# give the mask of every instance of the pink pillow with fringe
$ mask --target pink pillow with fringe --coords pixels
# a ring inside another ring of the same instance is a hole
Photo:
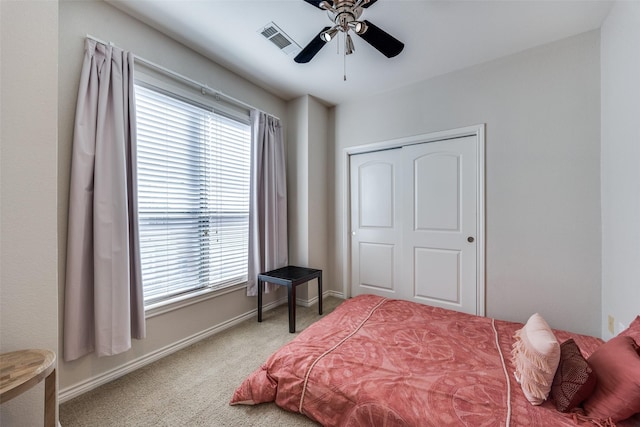
[[[515,377],[528,401],[534,405],[541,405],[548,397],[560,359],[560,346],[553,332],[541,315],[535,313],[528,320],[524,327],[517,331],[514,336],[515,340],[512,351],[512,359],[515,366]]]

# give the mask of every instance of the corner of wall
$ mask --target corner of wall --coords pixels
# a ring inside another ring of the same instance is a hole
[[[637,167],[640,157],[637,141],[637,118],[640,113],[640,100],[634,95],[640,91],[640,83],[637,78],[640,73],[640,59],[637,54],[637,47],[640,42],[640,2],[615,2],[601,29],[600,59],[601,63],[601,169],[602,195],[601,199],[602,235],[602,293],[601,328],[602,337],[609,338],[618,333],[640,313],[640,249],[637,244],[637,239],[640,234],[640,225],[637,220],[640,215],[640,200],[637,196],[637,183],[640,179],[640,172]],[[610,329],[609,315],[613,323]]]

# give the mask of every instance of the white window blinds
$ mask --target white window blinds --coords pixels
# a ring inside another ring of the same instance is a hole
[[[250,125],[216,112],[212,108],[189,101],[156,89],[136,84],[139,216],[143,283],[145,306],[188,293],[209,288],[216,289],[245,282],[247,278],[247,259],[250,157]]]

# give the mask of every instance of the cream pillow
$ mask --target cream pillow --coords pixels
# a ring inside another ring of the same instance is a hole
[[[545,320],[536,312],[528,320],[524,327],[516,332],[514,336],[515,340],[512,351],[512,359],[515,366],[515,378],[520,385],[528,401],[534,405],[541,405],[548,397],[559,362],[561,353],[559,344],[553,332]]]

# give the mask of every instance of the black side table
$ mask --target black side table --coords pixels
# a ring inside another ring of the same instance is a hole
[[[322,315],[322,270],[316,269],[293,266],[287,266],[264,273],[258,274],[258,322],[262,322],[262,296],[265,282],[273,283],[279,285],[287,286],[288,296],[289,333],[294,333],[295,331],[296,290],[296,286],[317,278],[318,286],[318,300],[319,314]]]

